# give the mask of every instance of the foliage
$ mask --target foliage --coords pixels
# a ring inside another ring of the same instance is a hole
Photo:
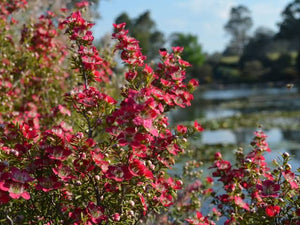
[[[285,39],[296,40],[297,44],[298,55],[296,63],[297,70],[299,75],[300,67],[300,44],[299,46],[300,40],[300,32],[298,28],[300,24],[299,12],[300,8],[300,1],[298,0],[294,0],[286,6],[282,13],[282,19],[283,19],[281,23],[279,23],[279,31],[277,35],[278,39]]]

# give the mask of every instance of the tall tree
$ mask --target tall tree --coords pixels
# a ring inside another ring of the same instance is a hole
[[[129,17],[127,13],[123,13],[116,18],[115,22],[117,23],[121,23],[125,22],[127,24],[126,28],[130,30],[129,31],[130,35],[136,38],[140,43],[140,45],[142,49],[143,55],[144,53],[147,57],[148,62],[149,61],[154,60],[156,59],[158,50],[164,46],[165,42],[164,36],[163,33],[157,30],[156,27],[155,21],[152,19],[149,11],[147,11],[142,14],[136,18],[132,19]]]
[[[240,5],[236,7],[231,8],[229,21],[225,24],[224,28],[231,36],[231,38],[230,45],[228,46],[233,54],[242,55],[244,46],[245,46],[249,38],[248,34],[253,24],[250,16],[250,12],[248,8],[246,6]]]
[[[296,40],[297,44],[296,48],[298,52],[297,61],[297,66],[298,74],[300,74],[300,0],[294,0],[286,6],[282,13],[282,21],[279,25],[279,31],[277,35],[277,37],[281,39]]]
[[[201,45],[199,44],[198,39],[196,35],[180,33],[173,33],[171,36],[171,45],[174,46],[179,46],[184,47],[184,50],[182,54],[182,58],[192,64],[192,67],[187,70],[188,75],[192,77],[198,77],[200,68],[203,65],[205,58],[204,54],[203,54]]]

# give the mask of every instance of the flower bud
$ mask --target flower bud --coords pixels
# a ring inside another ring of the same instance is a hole
[[[132,207],[136,204],[135,203],[133,200],[130,200],[129,203]]]
[[[293,167],[289,164],[286,164],[285,167],[286,170],[291,170],[292,168]]]
[[[288,152],[284,152],[282,155],[284,159],[291,157],[290,156]]]

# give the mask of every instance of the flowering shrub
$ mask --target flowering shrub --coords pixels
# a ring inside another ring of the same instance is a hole
[[[243,152],[238,151],[236,169],[218,153],[213,166],[213,177],[219,178],[224,187],[224,193],[218,194],[211,187],[215,180],[209,176],[204,184],[197,180],[183,189],[187,195],[177,193],[183,186],[183,182],[170,176],[167,172],[175,163],[175,158],[183,152],[187,145],[187,138],[195,132],[200,132],[204,129],[195,121],[193,126],[178,125],[175,129],[170,129],[166,113],[177,107],[189,107],[193,98],[192,93],[199,83],[194,79],[185,84],[185,70],[190,64],[179,57],[184,48],[174,46],[171,53],[160,49],[161,60],[155,69],[144,62],[146,58],[142,53],[137,40],[129,36],[124,24],[114,24],[114,32],[112,38],[116,41],[113,52],[118,53],[126,68],[124,75],[126,83],[121,87],[120,95],[111,96],[111,79],[113,72],[113,67],[107,55],[101,55],[93,44],[92,23],[83,18],[81,11],[75,11],[66,18],[48,11],[41,15],[35,23],[24,25],[20,33],[16,34],[18,21],[14,17],[14,13],[26,8],[27,2],[23,0],[5,1],[0,2],[0,100],[0,224],[146,224],[149,215],[158,214],[165,208],[173,206],[175,214],[170,216],[171,222],[164,218],[164,223],[214,224],[212,217],[203,215],[199,210],[201,206],[198,194],[213,196],[215,208],[212,210],[215,217],[225,217],[228,224],[296,223],[299,215],[299,179],[288,164],[289,156],[284,154],[282,164],[272,171],[267,167],[262,154],[269,150],[263,132],[258,132],[253,143],[254,150],[245,156]],[[194,168],[199,166],[199,162],[189,162],[189,167]],[[77,8],[86,8],[87,1],[77,4]],[[191,217],[191,212],[196,214],[195,218]]]
[[[266,141],[266,135],[261,131],[256,131],[255,137],[251,143],[253,150],[246,155],[241,147],[236,153],[236,162],[235,166],[228,161],[223,159],[221,153],[216,153],[214,163],[211,169],[213,169],[212,175],[215,179],[210,178],[210,193],[213,205],[217,208],[213,208],[213,214],[223,218],[224,224],[300,224],[300,182],[299,175],[292,171],[291,165],[289,163],[290,157],[288,153],[282,153],[281,164],[276,160],[272,160],[275,168],[271,169],[267,164],[265,160],[264,154],[271,151]],[[198,211],[196,217],[188,219],[189,224],[215,224],[211,219],[213,217],[204,216]],[[215,187],[221,186],[221,190],[217,188],[212,189],[213,182],[216,182]],[[203,191],[199,194],[203,196],[208,193]]]
[[[21,224],[134,224],[144,220],[149,213],[172,205],[176,196],[176,190],[181,189],[182,182],[169,176],[166,172],[174,163],[174,157],[182,152],[185,141],[181,135],[182,131],[173,131],[169,128],[166,113],[173,108],[189,106],[193,97],[191,93],[197,85],[195,79],[185,85],[185,68],[191,65],[180,58],[181,47],[173,47],[173,53],[159,51],[162,59],[155,70],[145,63],[137,40],[128,36],[124,24],[114,25],[115,29],[113,37],[116,41],[115,52],[120,52],[121,58],[128,68],[125,74],[127,82],[121,89],[122,95],[115,99],[109,95],[106,84],[110,82],[112,72],[110,63],[100,56],[98,50],[93,44],[93,36],[90,30],[93,24],[84,19],[80,11],[74,12],[64,20],[49,12],[41,16],[36,24],[22,27],[20,42],[9,35],[10,26],[17,22],[13,20],[13,11],[26,5],[26,1],[15,1],[12,8],[10,1],[1,3],[1,39],[5,44],[1,45],[2,63],[1,70],[1,104],[0,173],[0,223]],[[69,47],[61,41],[61,29],[65,30],[70,42]],[[71,60],[73,72],[67,68],[65,57],[68,53]],[[188,129],[190,134],[203,129],[199,124],[195,122],[195,127]],[[64,95],[62,89],[70,91]]]

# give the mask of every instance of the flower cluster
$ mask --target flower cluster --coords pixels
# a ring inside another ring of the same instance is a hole
[[[299,218],[299,214],[300,204],[299,200],[300,188],[300,180],[295,174],[288,163],[290,158],[287,152],[282,155],[282,162],[281,166],[275,159],[274,163],[278,167],[272,170],[268,166],[265,160],[264,153],[271,151],[266,141],[266,135],[261,131],[256,131],[255,137],[251,143],[253,150],[249,153],[246,156],[241,148],[236,152],[236,164],[235,168],[229,161],[224,160],[220,153],[216,153],[214,165],[212,167],[214,170],[213,177],[218,178],[218,181],[222,183],[225,192],[215,196],[214,201],[223,215],[227,218],[225,224],[234,224],[238,223],[253,224],[296,224]]]
[[[25,0],[4,0],[1,2],[0,13],[0,22],[1,20],[6,21],[11,16],[13,12],[18,11],[18,10],[26,7],[27,5],[27,1]],[[13,17],[12,16],[11,21],[14,21]]]
[[[215,153],[213,165],[211,166],[212,172],[212,176],[203,177],[202,162],[194,160],[188,161],[183,168],[183,176],[186,181],[182,191],[180,191],[173,207],[168,211],[167,216],[159,216],[155,217],[158,223],[173,225],[178,224],[203,224],[207,225],[212,224],[299,224],[300,212],[300,204],[299,200],[300,184],[299,174],[293,171],[288,162],[291,158],[288,153],[283,153],[281,163],[276,160],[272,160],[274,165],[273,169],[268,166],[265,160],[265,155],[271,151],[266,140],[267,136],[261,131],[257,131],[251,144],[253,149],[246,155],[241,147],[236,153],[235,163],[224,159],[221,153]],[[178,129],[181,134],[186,132],[184,125],[178,125]]]
[[[78,56],[73,56],[73,61],[74,67],[80,70],[80,74],[83,76],[86,81],[108,82],[109,77],[112,73],[109,62],[100,57],[97,48],[93,44],[94,37],[91,30],[94,24],[87,21],[83,18],[80,11],[77,11],[72,13],[69,17],[61,23],[61,27],[67,26],[66,32],[69,36],[71,40],[75,42],[77,49]],[[86,4],[86,2],[81,2],[81,4]]]
[[[112,36],[118,41],[115,51],[121,51],[121,58],[129,68],[124,74],[128,83],[121,90],[122,95],[116,100],[104,92],[104,82],[108,82],[111,72],[110,65],[101,57],[92,42],[94,38],[90,29],[93,24],[86,21],[81,15],[81,11],[76,11],[60,24],[60,28],[65,27],[75,50],[71,56],[74,72],[82,77],[83,85],[79,84],[60,99],[61,95],[55,98],[54,84],[67,87],[64,77],[66,72],[59,66],[65,55],[66,46],[61,46],[59,51],[54,50],[59,46],[57,40],[60,33],[52,20],[56,16],[49,12],[39,18],[38,22],[30,29],[24,25],[19,48],[30,56],[32,61],[29,68],[17,66],[23,76],[17,77],[15,69],[11,63],[15,58],[6,58],[2,71],[5,75],[1,81],[2,88],[8,89],[12,97],[4,96],[7,104],[1,119],[0,158],[0,202],[1,206],[0,219],[12,221],[19,220],[23,223],[44,223],[53,224],[59,221],[66,224],[132,224],[145,219],[148,214],[173,204],[176,197],[176,191],[181,189],[182,181],[172,178],[165,172],[174,165],[174,157],[183,152],[183,145],[187,132],[177,135],[169,126],[166,112],[177,106],[184,107],[189,106],[193,97],[191,93],[198,83],[194,80],[188,84],[184,83],[185,68],[190,64],[180,59],[181,48],[174,48],[173,53],[161,52],[162,60],[156,71],[144,62],[145,58],[142,54],[138,45],[138,41],[128,36],[123,25],[115,25],[116,31]],[[202,127],[197,122],[190,132],[202,131]],[[101,91],[96,86],[91,86],[93,81],[97,81]],[[19,100],[17,95],[24,92],[23,98]],[[66,122],[68,117],[72,118],[70,125]]]

